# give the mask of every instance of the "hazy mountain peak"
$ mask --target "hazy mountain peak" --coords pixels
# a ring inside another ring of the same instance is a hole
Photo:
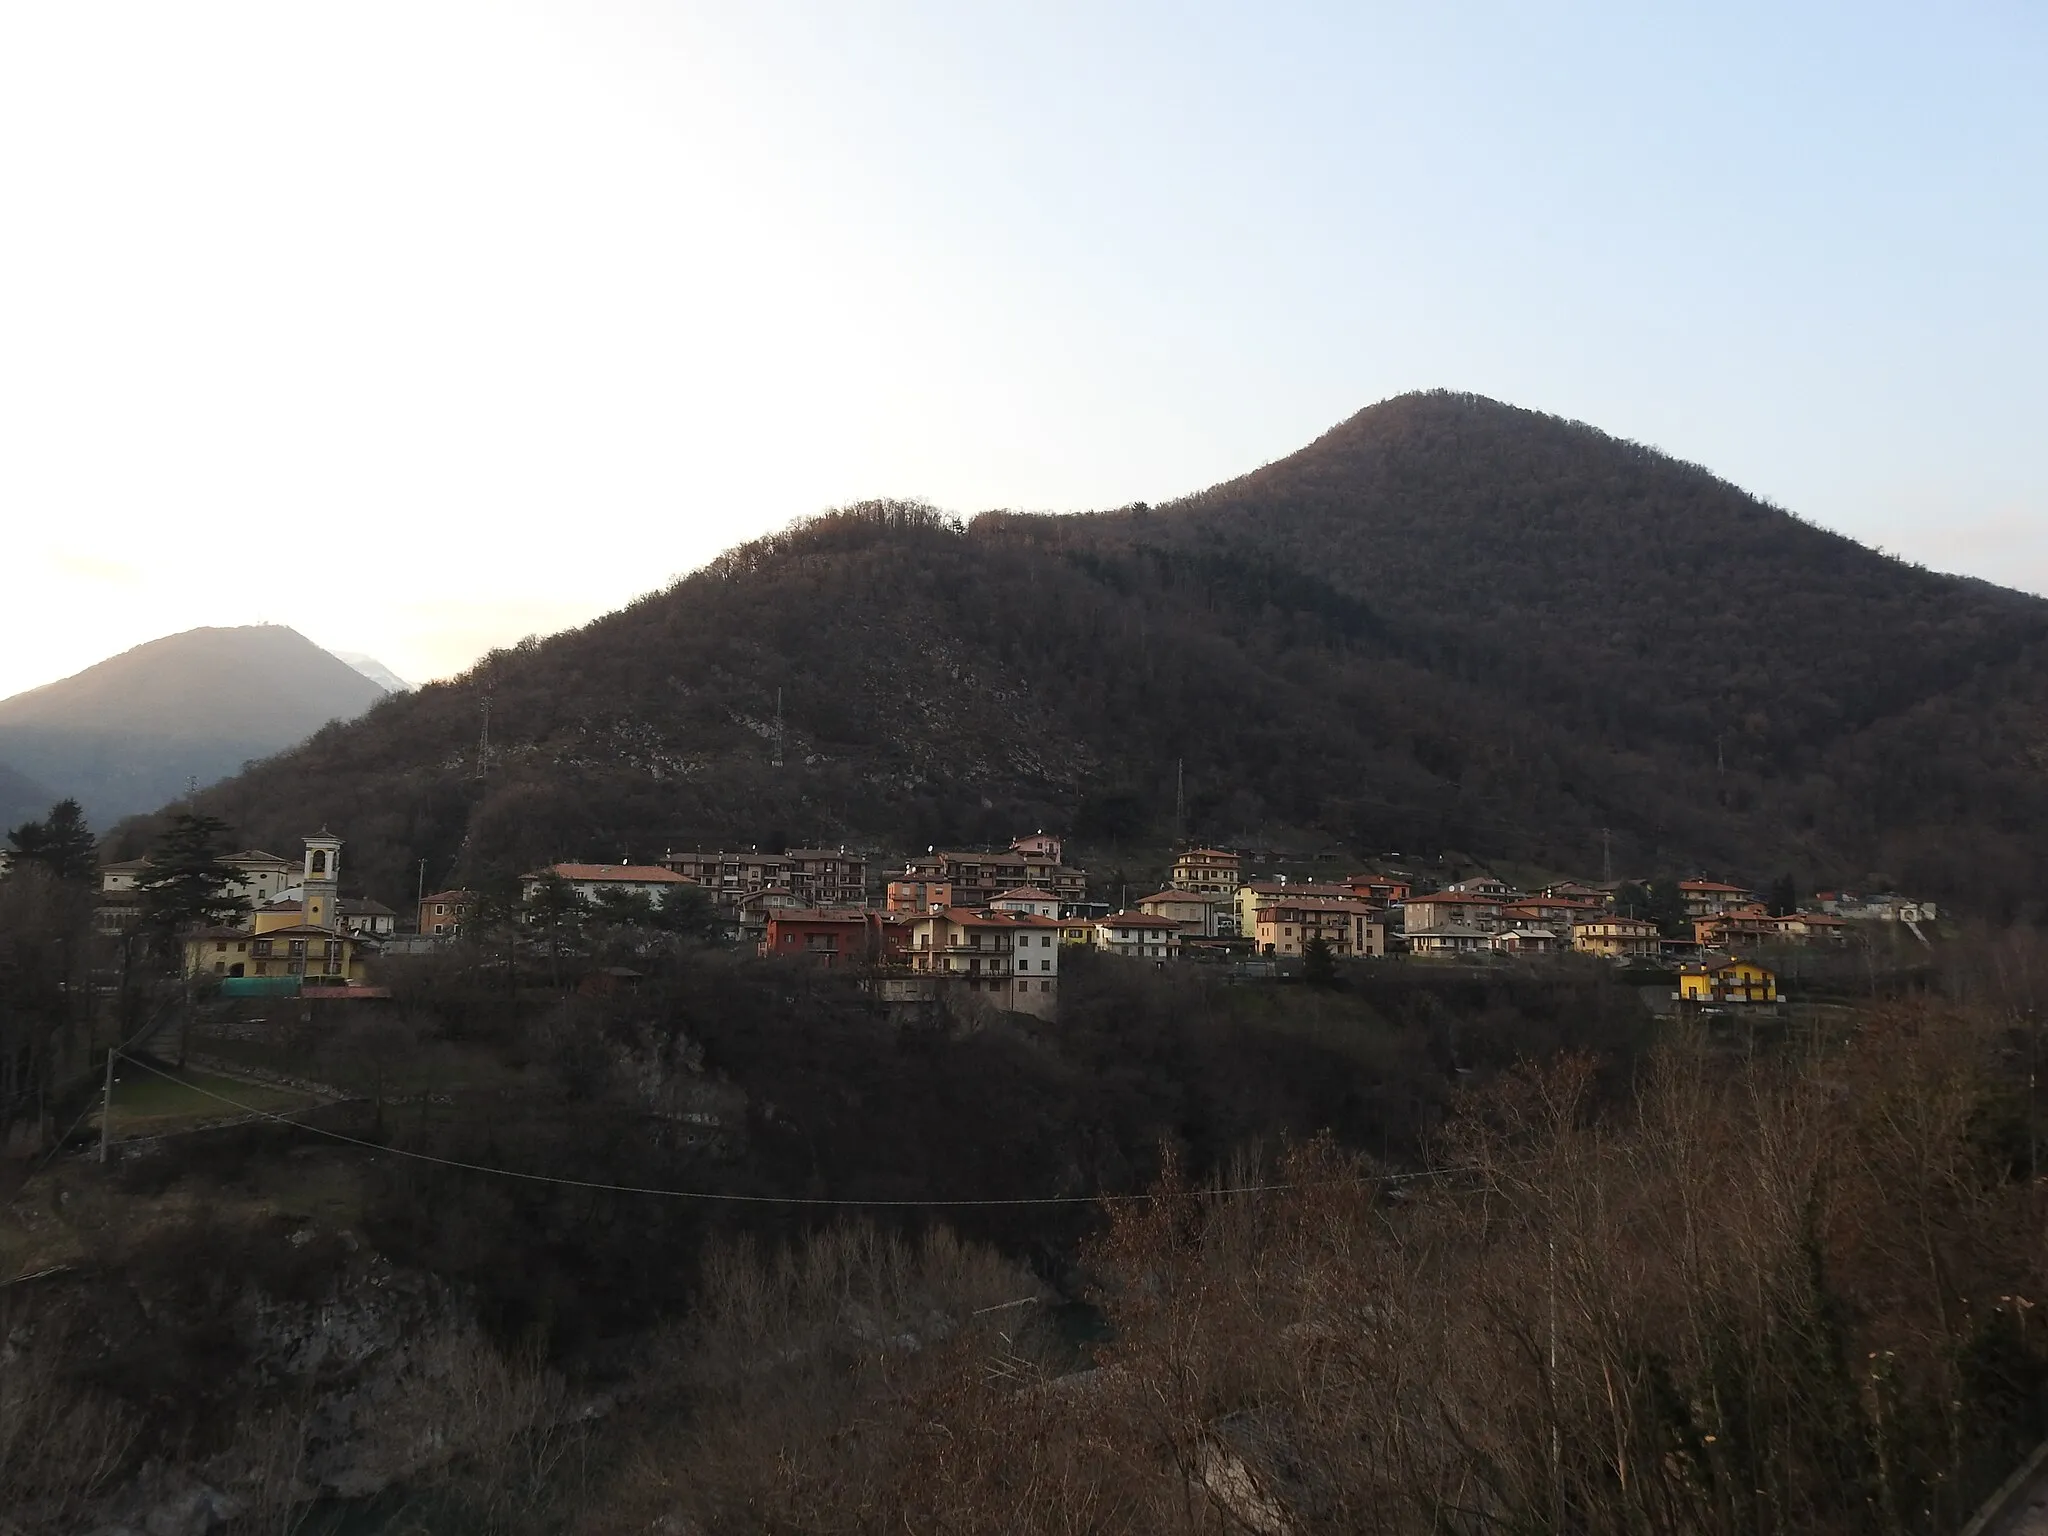
[[[0,759],[58,794],[76,796],[97,820],[152,807],[180,794],[194,779],[202,785],[300,741],[331,720],[353,718],[388,695],[383,687],[285,625],[197,628],[143,643],[65,678],[0,701]]]
[[[375,658],[361,652],[332,652],[338,659],[392,693],[411,692],[414,686]]]

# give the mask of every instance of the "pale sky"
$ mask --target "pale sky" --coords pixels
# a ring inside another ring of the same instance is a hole
[[[0,1],[0,507],[5,510],[0,696],[174,629],[272,619],[421,680],[458,671],[484,649],[586,619],[792,517],[871,495],[923,496],[945,507],[1072,510],[1170,498],[1282,456],[1365,404],[1415,387],[1459,387],[1584,420],[1696,461],[1817,521],[1925,563],[2047,592],[2048,9],[2036,4],[1177,4],[624,0]]]

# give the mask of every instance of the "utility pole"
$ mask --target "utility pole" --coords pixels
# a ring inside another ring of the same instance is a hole
[[[784,762],[783,689],[778,686],[776,694],[772,766],[780,770]]]
[[[1603,883],[1611,884],[1613,879],[1611,857],[1610,833],[1608,828],[1603,827],[1602,832],[1603,854]]]
[[[476,776],[481,780],[486,776],[489,748],[490,699],[487,694],[481,701],[481,723]]]
[[[1177,759],[1176,768],[1176,796],[1174,816],[1174,834],[1177,845],[1185,842],[1184,759]]]
[[[423,858],[418,861],[418,879],[416,899],[416,909],[423,904],[424,896],[424,876],[427,860]]]
[[[103,1096],[102,1126],[98,1158],[99,1163],[103,1165],[108,1161],[109,1153],[111,1118],[111,1096],[114,1083],[114,1066],[119,1051],[111,1044],[107,1050]]]

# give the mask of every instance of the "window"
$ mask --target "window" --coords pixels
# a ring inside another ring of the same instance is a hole
[[[1039,963],[1041,971],[1046,971],[1051,969],[1051,961],[1048,959],[1041,959]]]
[[[226,949],[226,943],[223,939],[222,941],[216,941],[216,953],[224,953]]]

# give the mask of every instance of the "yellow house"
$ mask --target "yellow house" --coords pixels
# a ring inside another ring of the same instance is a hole
[[[184,942],[187,974],[223,978],[295,976],[331,982],[362,982],[367,978],[363,950],[353,937],[293,920],[254,930],[221,928],[204,929],[187,935]],[[258,914],[258,925],[277,913]]]
[[[1730,1004],[1775,1003],[1780,1001],[1775,975],[1767,968],[1754,962],[1725,957],[1685,968],[1680,972],[1678,997],[1683,1001],[1706,1004]]]
[[[1659,930],[1653,922],[1614,915],[1604,915],[1593,919],[1574,923],[1572,930],[1572,946],[1574,950],[1618,960],[1656,956],[1660,952]]]

